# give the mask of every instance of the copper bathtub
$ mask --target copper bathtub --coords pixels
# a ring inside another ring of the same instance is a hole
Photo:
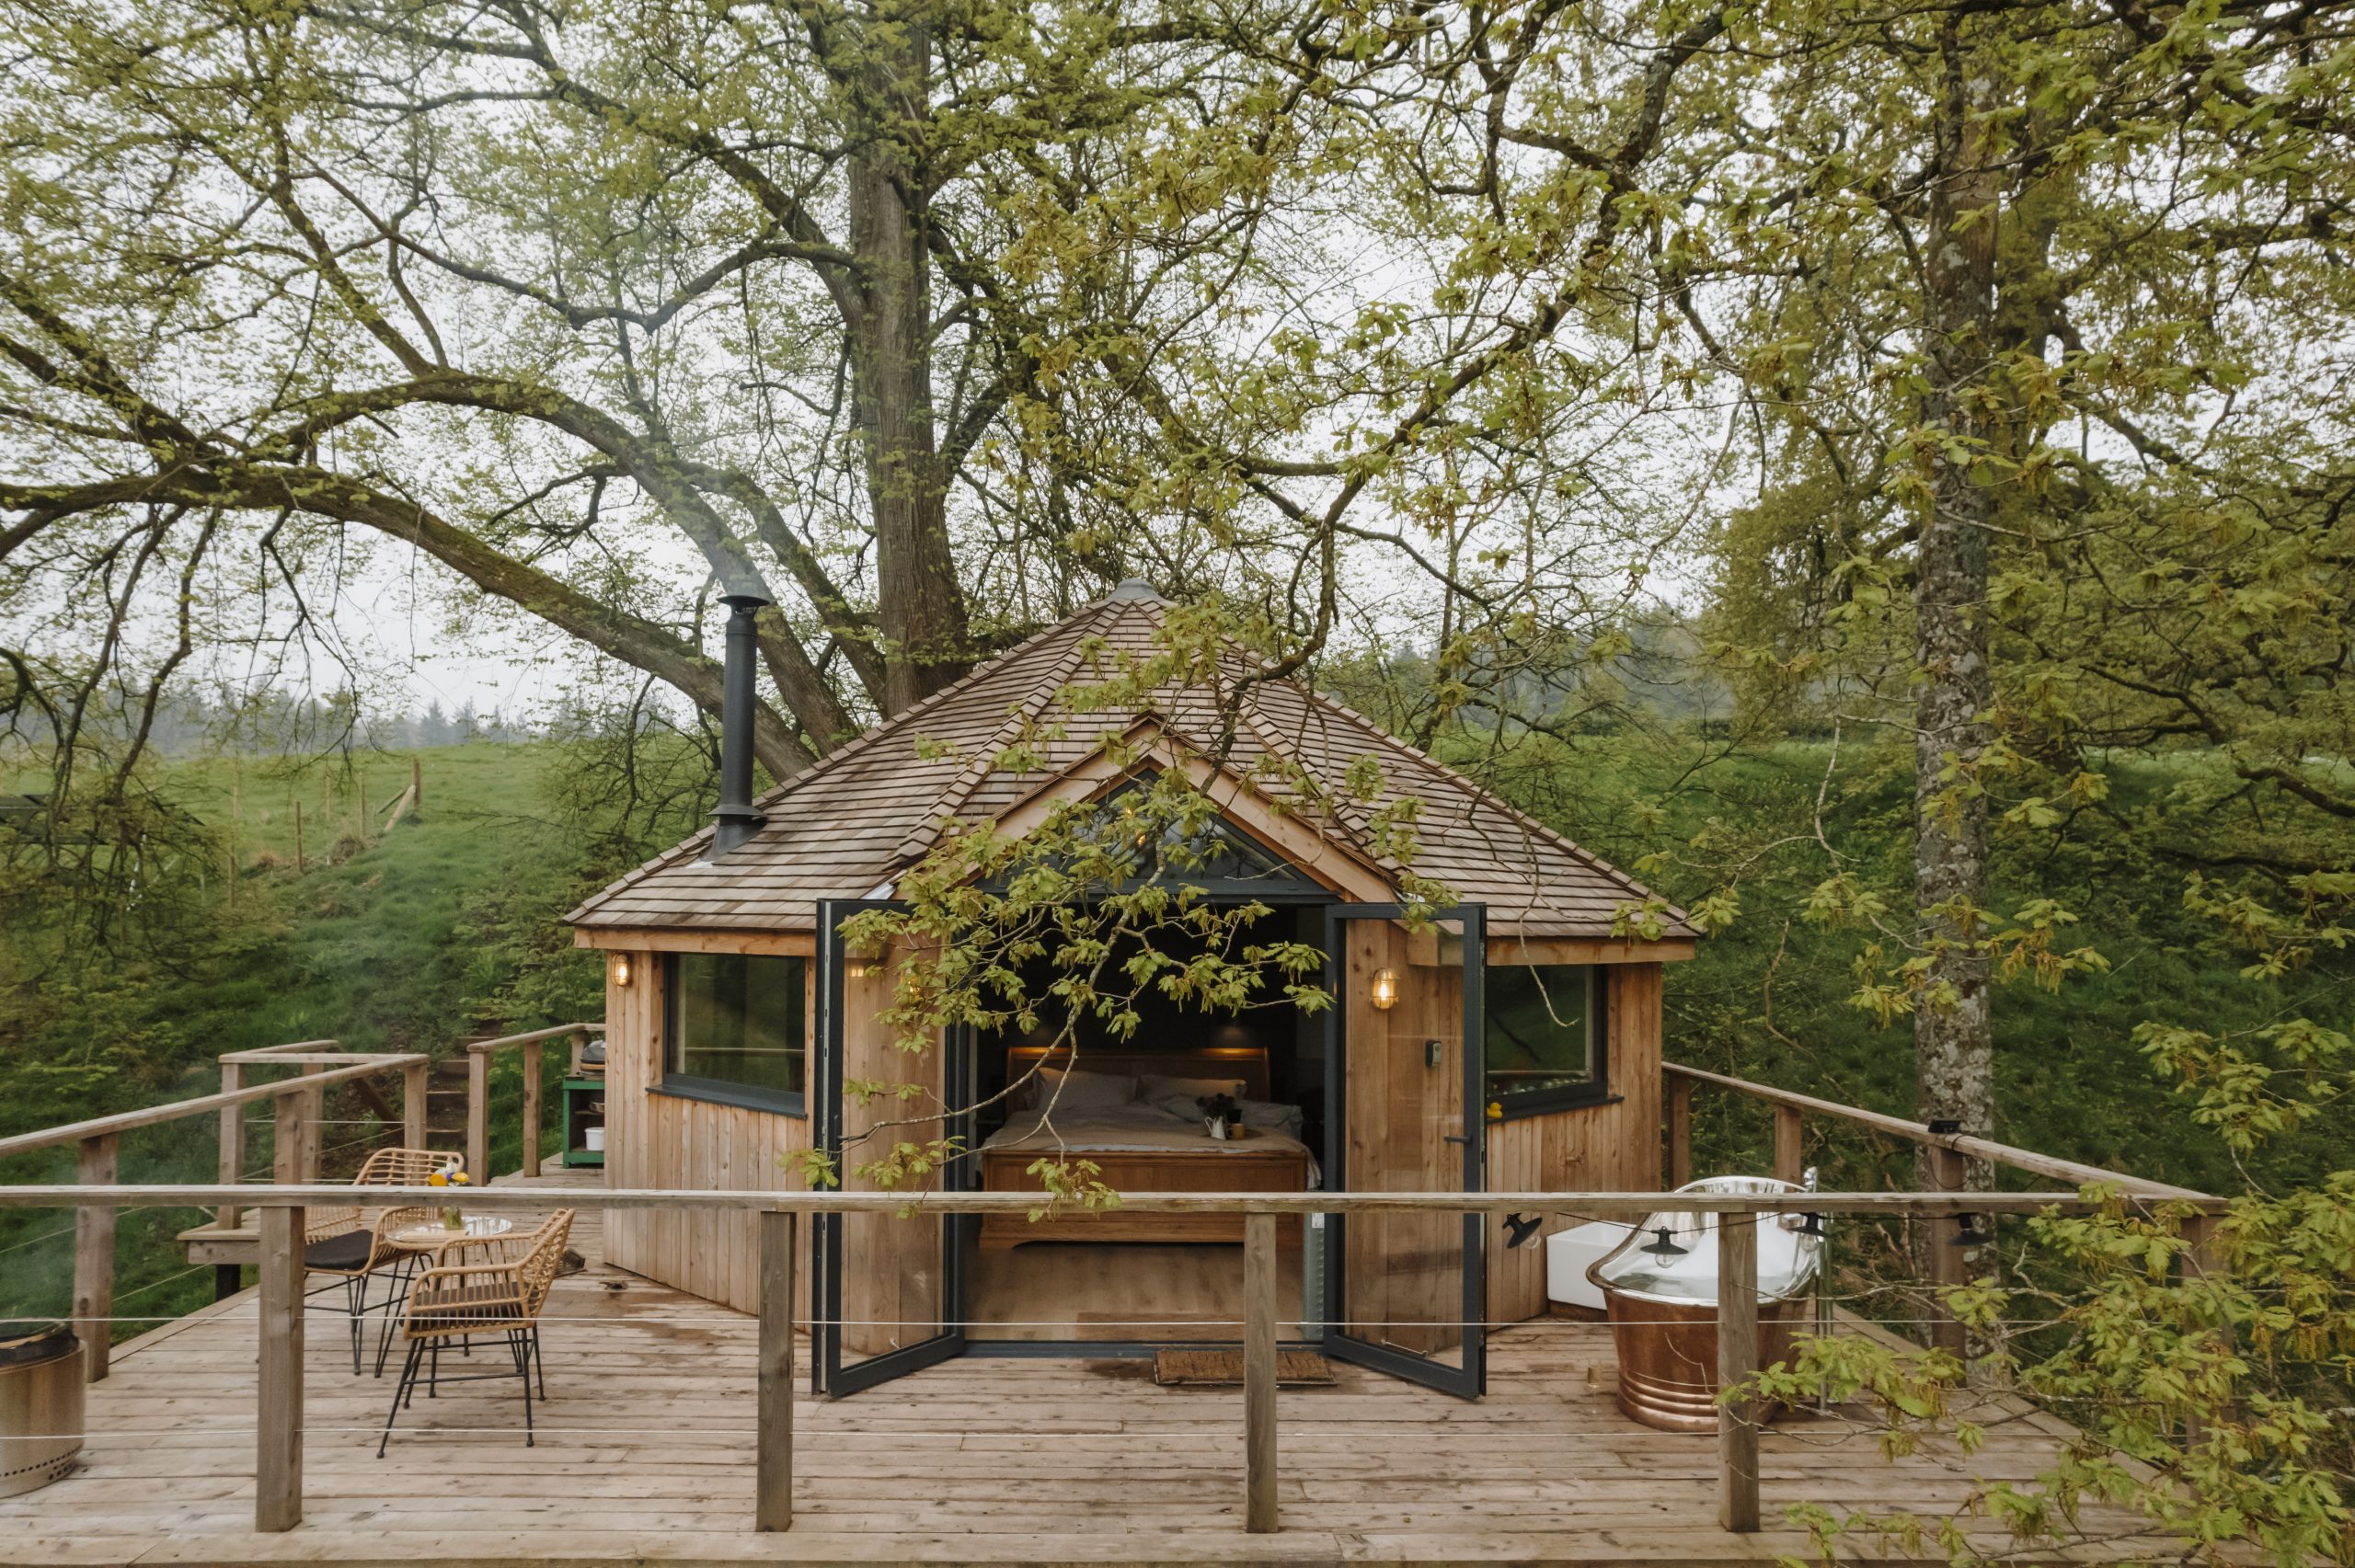
[[[1711,1434],[1717,1430],[1717,1216],[1669,1207],[1652,1215],[1617,1248],[1590,1267],[1588,1276],[1603,1292],[1618,1362],[1617,1403],[1626,1416],[1657,1430]],[[1821,1235],[1801,1231],[1799,1218],[1764,1216],[1759,1220],[1757,1252],[1761,1366],[1789,1358],[1795,1329],[1811,1319],[1811,1290],[1821,1261]],[[1766,1195],[1805,1190],[1774,1178],[1732,1176],[1694,1182],[1678,1192]],[[1662,1253],[1659,1238],[1662,1230],[1682,1252]]]

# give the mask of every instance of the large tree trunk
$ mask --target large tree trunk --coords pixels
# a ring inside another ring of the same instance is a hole
[[[1977,461],[1994,433],[1979,400],[1986,394],[1995,303],[1998,180],[1986,148],[1985,118],[1994,99],[1993,70],[1959,36],[1968,23],[1949,18],[1942,40],[1947,76],[1938,110],[1936,177],[1932,182],[1924,259],[1930,389],[1924,407],[1930,438],[1931,509],[1922,529],[1917,567],[1916,904],[1919,933],[1928,951],[1927,991],[1915,1013],[1918,1105],[1923,1119],[1952,1119],[1980,1136],[1993,1131],[1993,1054],[1987,960],[1978,948],[1987,879],[1987,811],[1973,775],[1990,738],[1986,718],[1993,695],[1986,608],[1993,492]],[[1971,1185],[1985,1185],[1987,1172],[1975,1166]]]
[[[887,715],[902,710],[960,676],[969,667],[967,612],[951,552],[936,434],[930,370],[929,248],[924,207],[910,198],[921,189],[921,173],[906,156],[915,126],[925,110],[930,39],[923,28],[902,21],[900,38],[876,44],[872,100],[888,122],[873,128],[849,160],[847,188],[852,248],[861,263],[862,309],[851,330],[852,354],[876,544],[877,621],[884,644],[885,689],[879,696]]]

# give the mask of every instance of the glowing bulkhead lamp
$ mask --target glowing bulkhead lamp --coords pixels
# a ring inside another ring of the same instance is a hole
[[[625,953],[616,953],[612,956],[609,967],[609,972],[612,982],[615,987],[626,989],[631,985],[635,975],[635,967],[631,955]]]
[[[1386,1011],[1393,1007],[1398,1000],[1398,979],[1394,970],[1384,968],[1377,971],[1372,979],[1370,1001],[1376,1010]]]

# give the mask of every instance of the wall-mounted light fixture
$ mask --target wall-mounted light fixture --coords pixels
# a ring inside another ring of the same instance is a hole
[[[609,977],[615,987],[625,989],[631,986],[636,969],[630,954],[617,952],[612,956],[609,965]]]
[[[1398,979],[1395,972],[1387,968],[1377,970],[1372,979],[1370,999],[1375,1010],[1387,1011],[1395,1005],[1398,998]]]

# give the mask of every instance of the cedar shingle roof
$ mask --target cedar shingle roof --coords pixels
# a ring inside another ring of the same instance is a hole
[[[721,864],[704,862],[708,829],[631,872],[581,904],[566,918],[580,926],[791,932],[813,930],[820,898],[868,897],[925,852],[948,818],[979,820],[997,816],[1095,753],[1100,738],[1149,717],[1199,744],[1222,728],[1215,693],[1198,687],[1155,692],[1150,711],[1071,714],[1049,710],[1058,690],[1152,655],[1167,605],[1146,589],[1128,586],[1023,643],[816,763],[759,800],[769,822]],[[1642,886],[1446,767],[1299,681],[1252,684],[1225,765],[1278,797],[1286,792],[1270,775],[1298,770],[1335,796],[1352,766],[1370,757],[1381,771],[1381,792],[1371,805],[1301,813],[1370,864],[1386,865],[1368,843],[1368,817],[1400,796],[1419,800],[1414,870],[1485,906],[1491,933],[1541,937],[1608,938],[1614,912],[1650,897]],[[993,765],[993,759],[1032,718],[1066,725],[1064,737],[1036,744],[1041,765],[1018,774]],[[1668,937],[1694,936],[1680,910],[1666,911]]]

